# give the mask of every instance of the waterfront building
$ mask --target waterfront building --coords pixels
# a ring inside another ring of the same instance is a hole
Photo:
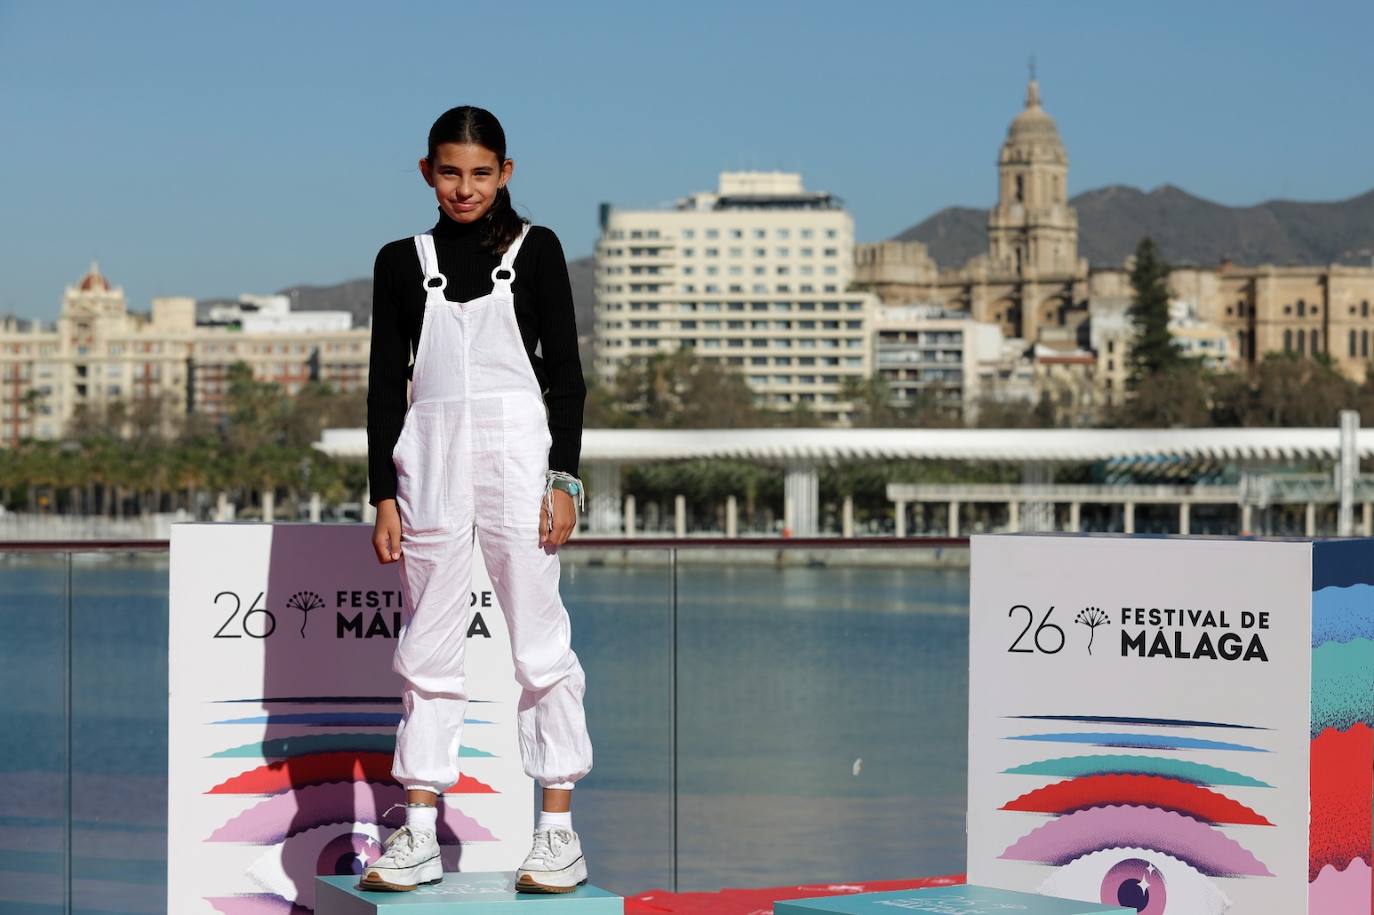
[[[872,372],[870,331],[876,296],[851,290],[855,263],[853,221],[840,200],[829,193],[805,190],[800,174],[780,172],[722,172],[716,191],[690,194],[668,209],[629,210],[602,205],[602,232],[596,248],[596,353],[594,371],[608,384],[624,364],[689,347],[699,356],[741,373],[762,406],[783,410],[806,408],[826,420],[842,420],[849,405],[840,399],[845,379],[866,379]]]
[[[170,435],[182,417],[191,411],[215,415],[222,412],[230,366],[238,360],[249,364],[258,380],[276,382],[293,395],[309,380],[329,381],[338,391],[362,390],[366,387],[369,330],[350,328],[347,313],[290,313],[276,297],[243,297],[234,316],[221,308],[214,323],[197,324],[195,300],[183,297],[154,298],[149,313],[129,311],[123,289],[110,283],[95,263],[78,282],[65,288],[59,317],[54,324],[11,318],[0,319],[0,446],[12,445],[25,438],[54,439],[64,436],[73,420],[89,416],[103,417],[114,403],[151,408],[149,422]]]

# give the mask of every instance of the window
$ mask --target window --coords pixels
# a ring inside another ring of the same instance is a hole
[[[762,228],[754,228],[752,231],[752,237],[755,239],[762,239],[766,238],[766,230]]]
[[[1369,331],[1363,330],[1360,334],[1360,354],[1362,358],[1367,358],[1369,354],[1369,348],[1368,344],[1369,340]]]
[[[1305,316],[1306,307],[1304,299],[1299,299],[1296,304],[1297,310],[1297,315],[1301,317]]]
[[[1020,203],[1024,202],[1024,179],[1022,175],[1019,174],[1015,176],[1015,184],[1014,197],[1016,202]]]
[[[1309,351],[1315,356],[1320,350],[1320,331],[1314,329],[1310,332],[1309,345]]]
[[[1353,329],[1349,331],[1348,350],[1348,355],[1353,358],[1357,356],[1357,332]]]
[[[790,248],[783,246],[777,247],[775,253],[777,257],[784,258],[790,256]]]
[[[682,249],[682,256],[687,257],[695,257],[695,249],[690,247]]]
[[[1305,331],[1302,329],[1298,329],[1296,335],[1296,351],[1300,354],[1304,351],[1305,337]]]
[[[695,238],[695,230],[690,228],[684,228],[681,234],[683,239],[691,239]]]
[[[732,239],[741,239],[743,236],[742,230],[737,228],[729,230],[729,237]]]
[[[766,256],[766,249],[762,247],[755,247],[753,250],[753,256],[757,258],[761,258]]]
[[[714,228],[710,228],[705,231],[705,237],[708,239],[715,239],[719,237],[719,230]]]

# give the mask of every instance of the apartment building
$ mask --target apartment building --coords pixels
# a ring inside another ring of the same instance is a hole
[[[183,297],[154,298],[149,313],[129,311],[123,289],[110,283],[94,262],[85,276],[64,290],[61,311],[55,324],[9,317],[0,320],[0,447],[28,438],[51,439],[62,437],[74,419],[86,412],[97,413],[117,402],[159,404],[158,419],[165,433],[175,430],[178,417],[193,411],[218,416],[223,410],[230,366],[239,360],[250,365],[256,379],[278,383],[292,395],[310,380],[328,381],[338,391],[366,389],[370,331],[352,328],[335,314],[317,312],[295,317],[283,314],[282,303],[273,303],[265,314],[256,299],[247,296],[237,317],[219,312],[216,323],[197,324],[195,300]]]
[[[874,323],[876,373],[884,382],[894,404],[910,404],[920,400],[939,405],[955,415],[970,416],[980,395],[980,365],[1001,359],[1004,339],[999,324],[975,322],[967,312],[949,309],[937,304],[914,304],[905,306],[882,306],[877,310]]]
[[[852,290],[854,263],[854,222],[840,200],[827,193],[805,190],[800,174],[781,172],[722,172],[716,191],[691,194],[668,209],[633,210],[602,206],[602,232],[596,248],[596,374],[609,384],[623,364],[685,347],[742,375],[762,406],[784,411],[804,405],[825,419],[843,420],[848,406],[839,396],[845,378],[866,379],[872,372],[871,322],[878,301],[872,294]]]

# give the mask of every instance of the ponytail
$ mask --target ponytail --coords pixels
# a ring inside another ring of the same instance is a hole
[[[503,255],[508,248],[522,232],[525,221],[513,208],[509,186],[502,186],[497,192],[492,205],[483,217],[484,227],[481,240],[481,246],[496,255]]]

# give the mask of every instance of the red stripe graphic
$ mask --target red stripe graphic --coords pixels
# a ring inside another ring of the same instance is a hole
[[[276,794],[295,789],[335,782],[360,781],[396,784],[391,774],[392,754],[382,753],[345,751],[310,754],[267,763],[230,778],[210,790],[208,794]],[[446,790],[445,794],[497,794],[493,787],[463,773],[455,785]]]
[[[1088,776],[1067,780],[1031,791],[1004,805],[1003,810],[1033,812],[1061,815],[1088,808],[1115,805],[1151,807],[1172,811],[1212,824],[1274,825],[1262,815],[1233,799],[1197,785],[1153,775],[1108,774]]]

